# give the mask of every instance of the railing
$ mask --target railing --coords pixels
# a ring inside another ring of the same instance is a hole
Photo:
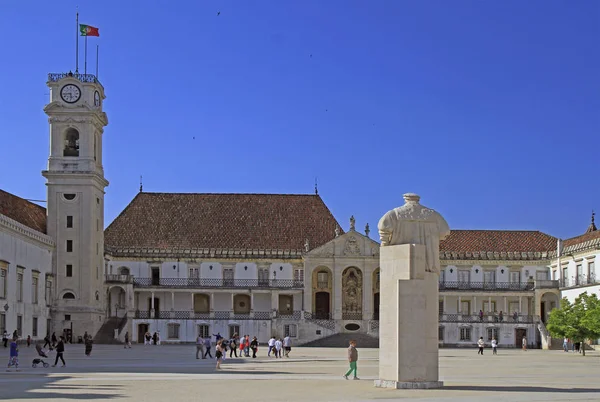
[[[443,314],[439,316],[439,322],[457,322],[480,323],[496,323],[501,324],[530,323],[534,323],[534,316],[526,315],[519,315],[515,317],[514,315],[500,317],[499,315],[491,314],[484,314],[484,316],[464,314]]]
[[[517,282],[467,282],[455,281],[451,282],[445,281],[447,282],[439,282],[439,291],[450,290],[463,290],[467,291],[472,290],[499,291],[531,291],[535,288],[534,282],[527,282],[523,283]]]
[[[308,312],[304,312],[304,319],[311,321],[317,325],[330,330],[335,330],[335,322],[332,318],[330,313],[315,313],[315,314]]]
[[[258,311],[251,313],[237,313],[230,311],[215,311],[211,313],[189,311],[183,310],[185,311],[156,311],[154,315],[154,319],[164,319],[187,320],[193,319],[214,320],[268,320],[272,318],[272,313],[268,311]],[[134,318],[138,319],[152,319],[150,311],[136,310]]]
[[[71,72],[67,73],[48,73],[48,81],[52,82],[56,82],[62,79],[69,77],[75,78],[81,82],[86,83],[99,83],[96,76],[91,74],[86,74],[74,73]]]
[[[379,330],[379,321],[378,319],[376,320],[371,320],[369,323],[369,331],[372,332],[378,332]]]
[[[362,312],[350,311],[342,311],[342,319],[345,320],[362,320]]]
[[[557,280],[536,280],[535,283],[535,288],[538,289],[545,289],[558,288],[559,286],[559,281]]]
[[[135,287],[152,287],[175,288],[255,288],[302,289],[304,286],[304,282],[300,280],[286,279],[273,279],[269,280],[249,279],[221,279],[199,278],[162,278],[158,279],[154,278],[133,278],[133,283]]]
[[[287,319],[300,320],[301,318],[301,311],[276,311],[275,313],[275,317],[278,318],[283,319]]]
[[[108,274],[107,274],[105,276],[105,283],[114,283],[129,284],[133,283],[133,276],[131,275]]]
[[[564,288],[567,287],[573,287],[590,285],[600,283],[596,278],[595,272],[589,275],[580,275],[573,277],[569,278],[562,278],[558,280],[559,286]]]
[[[317,281],[317,288],[320,289],[325,289],[329,288],[329,282],[327,281]]]

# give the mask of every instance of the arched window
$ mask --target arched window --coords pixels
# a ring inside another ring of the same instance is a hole
[[[65,134],[65,147],[63,152],[63,156],[70,157],[79,157],[79,132],[73,128],[68,128]]]
[[[75,295],[74,294],[70,292],[66,292],[63,296],[63,299],[75,299]]]
[[[130,271],[129,268],[125,267],[120,267],[119,270],[120,275],[130,275]]]

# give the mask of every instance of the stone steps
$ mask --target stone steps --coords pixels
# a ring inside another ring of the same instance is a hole
[[[363,333],[339,333],[303,344],[302,346],[309,347],[348,347],[350,340],[356,340],[357,344],[357,348],[379,348],[379,339]]]

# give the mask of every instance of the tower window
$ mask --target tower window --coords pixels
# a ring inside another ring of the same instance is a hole
[[[73,241],[71,240],[67,240],[66,245],[66,251],[68,252],[72,252],[73,250]]]
[[[76,196],[76,194],[63,194],[63,197],[67,200],[73,200]]]
[[[75,295],[73,293],[69,292],[68,292],[63,295],[63,299],[75,299]]]
[[[73,216],[67,216],[67,222],[66,224],[67,228],[72,228],[73,226]]]
[[[73,271],[72,266],[71,264],[67,264],[66,267],[66,276],[68,277],[72,277],[73,275]]]
[[[68,128],[65,134],[65,147],[63,152],[63,156],[68,157],[79,157],[79,132],[73,128]]]

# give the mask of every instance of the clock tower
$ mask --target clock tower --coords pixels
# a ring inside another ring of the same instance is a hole
[[[104,89],[95,75],[74,73],[49,74],[47,84],[50,89],[50,102],[43,108],[48,117],[50,132],[50,149],[47,169],[42,172],[47,181],[47,232],[55,240],[56,248],[53,258],[53,281],[52,326],[57,335],[72,332],[73,341],[86,332],[94,337],[102,324],[105,314],[105,296],[103,290],[104,274],[103,269],[104,231],[104,190],[108,183],[104,176],[102,161],[103,128],[109,123],[103,109]]]

